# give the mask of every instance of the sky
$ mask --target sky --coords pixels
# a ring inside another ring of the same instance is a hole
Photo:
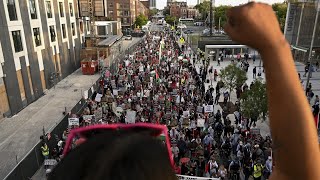
[[[215,0],[215,4],[216,6],[223,5],[230,5],[235,6],[241,4],[243,4],[249,1],[250,0]],[[158,9],[163,9],[166,5],[166,0],[156,0],[156,5]],[[263,2],[271,4],[279,2],[283,2],[285,0],[254,0],[256,1]],[[198,0],[187,0],[188,5],[196,5],[197,1]],[[180,1],[187,1],[185,0],[177,0]]]

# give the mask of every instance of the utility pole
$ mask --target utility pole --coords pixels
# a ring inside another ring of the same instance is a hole
[[[210,0],[210,36],[214,35],[213,34],[213,1],[215,0]]]
[[[314,25],[312,38],[310,47],[309,52],[308,60],[309,64],[308,76],[305,90],[307,91],[307,87],[308,87],[311,76],[312,71],[311,69],[312,65],[311,61],[312,51],[314,43],[315,34],[316,32],[318,19],[320,8],[320,1],[318,1],[317,5],[316,3],[317,8],[316,6],[317,11],[315,20]]]

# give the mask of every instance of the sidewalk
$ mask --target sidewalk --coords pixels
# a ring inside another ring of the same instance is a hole
[[[46,92],[44,96],[28,106],[16,115],[11,118],[6,118],[0,121],[0,179],[3,179],[15,166],[17,162],[21,161],[24,157],[34,146],[40,139],[39,139],[42,134],[43,126],[46,132],[51,130],[60,122],[63,117],[63,112],[66,106],[68,112],[82,97],[82,92],[89,89],[97,80],[100,76],[99,74],[93,75],[92,76],[82,75],[81,69],[79,69],[61,81],[57,85]],[[122,49],[125,49],[138,42],[141,38],[133,38],[133,41],[124,41],[122,40],[119,42]]]

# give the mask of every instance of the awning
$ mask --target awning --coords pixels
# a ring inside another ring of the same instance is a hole
[[[310,49],[302,47],[298,46],[295,46],[291,45],[291,48],[299,51],[306,52]]]
[[[120,39],[121,39],[122,35],[109,35],[105,37],[107,38],[98,43],[98,46],[108,47],[113,45],[114,43]]]

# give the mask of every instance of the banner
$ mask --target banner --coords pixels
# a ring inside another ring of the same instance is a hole
[[[181,175],[177,175],[177,178],[180,180],[220,180],[220,178],[211,178],[201,177],[191,176]]]
[[[75,125],[79,125],[79,118],[68,118],[68,125],[71,126]]]
[[[204,112],[207,113],[215,111],[214,110],[214,106],[212,105],[208,105],[204,107]]]
[[[127,111],[126,118],[125,117],[125,122],[129,124],[134,124],[136,119],[136,111]]]

